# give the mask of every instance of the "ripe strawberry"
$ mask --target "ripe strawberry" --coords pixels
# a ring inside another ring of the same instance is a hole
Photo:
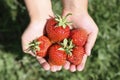
[[[39,37],[38,39],[36,39],[29,43],[29,47],[28,50],[30,50],[34,53],[36,53],[34,54],[41,57],[45,57],[47,53],[47,51],[51,44],[50,40],[45,36],[43,36]]]
[[[66,61],[66,54],[64,50],[60,50],[61,46],[57,44],[55,44],[50,47],[48,52],[49,58],[48,62],[51,64],[61,66],[59,65],[64,65]]]
[[[58,16],[54,18],[49,19],[47,22],[46,27],[46,31],[49,38],[53,43],[62,41],[64,38],[68,38],[70,33],[70,29],[68,25],[70,22],[69,23],[66,19],[68,15],[71,15],[69,14],[64,17]]]
[[[74,45],[75,44],[77,46],[84,46],[87,40],[88,34],[87,36],[87,32],[83,29],[73,29],[75,30],[71,30],[70,37],[72,40]]]
[[[67,39],[69,40],[65,39],[64,39],[62,44],[61,42],[61,44],[63,48],[66,52],[68,55],[67,56],[67,60],[71,62],[72,64],[76,65],[80,64],[83,58],[83,56],[85,52],[83,47],[74,45],[71,39]]]
[[[68,54],[67,56],[67,60],[71,62],[71,63],[75,65],[79,65],[81,62],[83,58],[85,52],[83,47],[78,46],[74,48],[73,49],[72,54]]]

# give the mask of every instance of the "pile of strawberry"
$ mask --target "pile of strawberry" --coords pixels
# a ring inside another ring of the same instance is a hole
[[[30,50],[38,56],[43,57],[48,57],[46,58],[49,63],[49,64],[56,65],[61,66],[59,65],[64,65],[66,61],[66,60],[70,62],[72,64],[76,65],[80,64],[82,60],[85,53],[85,49],[84,46],[86,42],[87,38],[87,34],[85,30],[83,29],[70,29],[69,25],[67,24],[71,23],[66,20],[68,19],[66,19],[69,14],[64,17],[58,16],[54,18],[50,18],[47,22],[45,30],[46,34],[47,35],[40,36],[40,37],[36,39],[31,42],[30,41],[29,48]]]

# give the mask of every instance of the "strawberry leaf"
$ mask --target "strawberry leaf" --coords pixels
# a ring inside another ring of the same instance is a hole
[[[64,48],[60,47],[62,48],[58,48],[58,50],[64,51]]]
[[[28,44],[29,46],[30,47],[26,50],[30,51],[30,50],[34,53],[36,54],[36,51],[40,51],[40,46],[39,48],[40,43],[39,40],[38,42],[36,38],[35,40],[34,40]]]
[[[69,13],[67,15],[62,17],[56,14],[55,20],[58,21],[58,26],[61,26],[65,29],[67,25],[71,24],[72,23],[67,21],[67,17],[70,15],[71,15],[73,14]]]
[[[67,39],[65,38],[61,44],[62,48],[61,50],[64,49],[65,50],[67,54],[72,54],[73,48],[74,48],[74,44],[73,44],[71,39]]]

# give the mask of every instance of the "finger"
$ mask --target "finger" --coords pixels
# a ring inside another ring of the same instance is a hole
[[[36,55],[29,49],[29,45],[25,43],[27,43],[29,42],[24,40],[24,42],[22,39],[22,48],[23,52],[31,55],[35,57]]]
[[[39,62],[41,64],[45,63],[47,61],[43,58],[38,56],[36,56],[36,58]]]
[[[57,66],[57,71],[60,71],[62,68],[62,66]]]
[[[24,36],[26,35],[22,35],[21,40],[22,46],[22,50],[26,53],[27,53],[28,45],[28,44],[30,41],[26,39],[24,39]]]
[[[50,69],[52,72],[56,72],[57,70],[57,66],[56,65],[52,65]]]
[[[95,32],[91,33],[90,33],[87,40],[85,47],[86,54],[89,56],[91,54],[91,50],[93,47],[95,43],[97,37],[97,33]]]
[[[50,65],[46,62],[45,62],[41,64],[45,71],[46,70],[50,70]]]
[[[87,57],[86,53],[83,57],[83,59],[81,63],[82,64],[77,65],[77,69],[78,71],[82,71],[84,69],[87,58]]]
[[[75,65],[71,65],[70,68],[70,69],[71,72],[75,72],[76,70],[76,66]]]
[[[44,58],[37,56],[36,57],[36,58],[38,61],[42,66],[45,70],[50,70],[50,66]]]
[[[63,66],[65,70],[68,70],[70,67],[70,62],[66,61],[65,65]]]
[[[32,33],[33,34],[28,36],[29,33],[30,35],[32,31],[32,29],[29,29],[29,26],[25,31],[21,38],[22,43],[21,41],[22,45],[22,49],[24,53],[28,53],[32,55],[33,56],[34,56],[36,55],[32,52],[31,51],[29,47],[30,47],[30,44],[28,44],[39,36],[39,35],[35,33],[37,32],[33,33]],[[35,34],[35,36],[32,35]]]
[[[33,56],[34,57],[36,57],[35,53],[34,53],[31,51],[27,51],[25,52],[24,50],[24,52]]]

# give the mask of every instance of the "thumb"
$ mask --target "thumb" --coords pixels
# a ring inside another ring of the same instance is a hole
[[[89,34],[85,47],[86,54],[89,56],[91,53],[91,51],[95,43],[97,36],[97,32],[93,32]]]

